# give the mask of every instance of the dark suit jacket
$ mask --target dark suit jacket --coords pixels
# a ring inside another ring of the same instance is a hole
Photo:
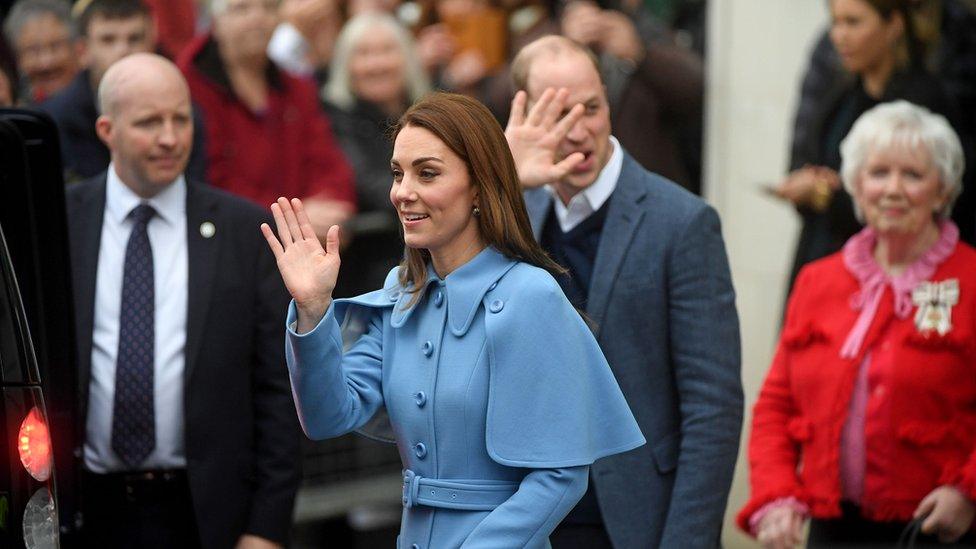
[[[648,443],[634,450],[599,460],[590,469],[608,534],[617,549],[660,547],[696,548],[717,546],[738,448],[743,406],[740,366],[739,328],[732,285],[718,216],[712,208],[674,183],[645,170],[625,152],[622,171],[610,202],[595,262],[586,312],[593,321],[595,334]],[[553,199],[543,188],[526,192],[527,207],[537,238]]]
[[[288,297],[258,225],[269,217],[256,206],[219,190],[197,184],[187,183],[188,299],[184,381],[185,450],[191,495],[203,547],[212,548],[232,547],[241,534],[249,533],[282,542],[287,539],[295,495],[300,479],[300,433],[284,361],[284,316]],[[104,174],[69,187],[66,200],[72,265],[78,347],[80,421],[84,421],[88,399],[96,275],[105,200],[106,178]],[[208,220],[217,230],[211,238],[202,237],[200,226]]]

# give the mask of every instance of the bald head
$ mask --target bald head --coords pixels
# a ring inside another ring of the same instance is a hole
[[[183,94],[189,101],[189,90],[183,76],[175,65],[167,59],[159,55],[147,53],[138,53],[127,56],[115,63],[107,70],[98,87],[98,104],[100,113],[109,116],[117,114],[121,104],[132,97],[137,97],[148,90],[165,90],[169,93]]]
[[[188,87],[182,75],[172,63],[164,58],[154,54],[136,53],[119,60],[107,70],[99,85],[98,96],[101,113],[96,122],[96,133],[109,149],[115,172],[124,183],[140,196],[148,198],[162,191],[179,178],[186,166],[192,146],[193,129],[190,97]]]
[[[558,35],[548,35],[533,41],[522,48],[512,62],[511,73],[514,85],[516,90],[527,90],[529,78],[532,66],[538,61],[577,56],[588,60],[599,77],[599,62],[594,53],[587,47],[566,37]]]

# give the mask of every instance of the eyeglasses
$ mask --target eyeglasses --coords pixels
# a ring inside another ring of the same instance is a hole
[[[19,55],[26,59],[35,59],[45,55],[55,55],[63,53],[70,48],[71,42],[70,38],[65,38],[54,40],[46,43],[30,44],[18,48]]]
[[[256,12],[262,12],[266,14],[271,13],[276,13],[279,6],[279,0],[242,0],[237,2],[229,1],[226,8],[225,13],[237,16],[241,16]]]

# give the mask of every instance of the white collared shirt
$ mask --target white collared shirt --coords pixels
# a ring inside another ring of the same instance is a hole
[[[579,192],[571,198],[568,204],[564,204],[551,184],[546,187],[554,197],[555,213],[563,233],[569,232],[587,218],[602,207],[614,191],[622,169],[623,157],[623,152],[618,141],[614,136],[609,137],[612,149],[611,155],[606,164],[599,174],[594,183]]]
[[[84,452],[85,466],[97,474],[127,469],[111,448],[111,436],[116,364],[119,340],[119,324],[125,251],[134,222],[128,217],[133,208],[144,202],[151,205],[158,213],[148,222],[147,231],[153,255],[155,308],[154,401],[156,437],[155,448],[140,468],[185,468],[183,413],[183,392],[184,354],[186,339],[188,280],[188,257],[186,227],[186,182],[182,175],[152,199],[142,199],[121,181],[111,164],[107,173],[106,196],[97,268],[94,319],[92,338],[91,371]]]

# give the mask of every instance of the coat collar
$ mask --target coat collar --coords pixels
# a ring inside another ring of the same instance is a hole
[[[428,264],[428,274],[425,286],[420,290],[421,294],[412,306],[410,303],[414,296],[412,292],[404,291],[398,286],[388,287],[387,292],[391,301],[396,301],[391,318],[391,326],[398,328],[404,325],[423,299],[425,294],[431,286],[443,287],[446,294],[448,323],[451,332],[456,336],[463,336],[470,327],[486,293],[494,288],[497,283],[517,262],[505,256],[492,247],[488,246],[472,259],[442,279],[435,272],[432,265]]]
[[[634,236],[643,219],[645,207],[642,203],[647,197],[648,191],[646,185],[639,184],[645,176],[646,172],[631,156],[625,155],[618,183],[610,202],[604,227],[602,231],[594,264],[591,287],[588,294],[587,311],[596,325],[595,334],[599,335],[611,291],[614,285],[623,260],[627,254]]]

